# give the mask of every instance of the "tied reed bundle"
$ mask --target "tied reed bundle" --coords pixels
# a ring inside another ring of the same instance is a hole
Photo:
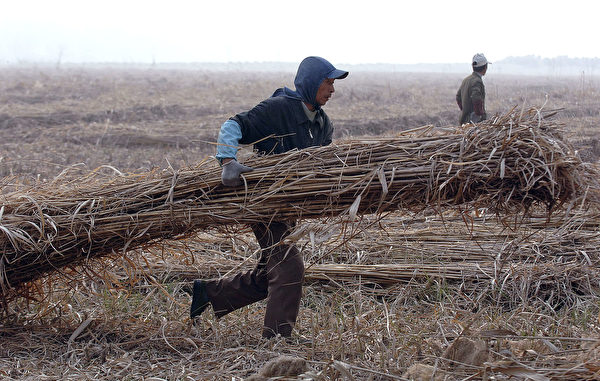
[[[256,169],[244,175],[245,186],[233,189],[220,185],[220,171],[214,162],[204,162],[195,168],[170,173],[122,176],[107,183],[88,177],[79,183],[58,180],[49,186],[9,193],[3,197],[0,212],[0,285],[3,294],[25,283],[62,267],[82,264],[88,257],[100,257],[154,243],[161,239],[182,237],[193,232],[211,227],[260,221],[352,216],[402,209],[446,208],[468,203],[475,207],[491,208],[500,213],[515,213],[526,210],[534,204],[542,204],[551,211],[561,205],[581,205],[587,200],[594,199],[598,189],[594,169],[582,163],[570,146],[561,137],[557,125],[532,109],[525,113],[514,111],[481,125],[444,129],[422,128],[394,137],[349,141],[326,147],[318,147],[265,157],[254,157],[244,163]]]
[[[531,215],[518,221],[518,225],[508,216],[476,215],[470,211],[462,214],[449,209],[442,214],[415,215],[398,212],[386,213],[384,219],[372,214],[349,225],[324,224],[319,221],[306,221],[296,228],[303,229],[308,226],[311,232],[295,243],[302,249],[305,260],[305,282],[327,289],[342,287],[387,295],[404,294],[413,300],[417,295],[441,285],[445,291],[460,298],[466,294],[473,300],[493,302],[510,308],[539,301],[549,306],[573,305],[598,294],[600,275],[600,218],[599,211],[591,208],[587,210],[557,212],[551,215]],[[167,241],[162,245],[144,249],[145,260],[135,260],[139,265],[134,271],[117,268],[111,279],[139,279],[149,276],[164,279],[191,282],[194,278],[210,279],[250,270],[255,265],[253,252],[258,249],[251,232],[230,237],[230,233],[211,230],[199,233],[194,241]],[[191,250],[198,258],[193,264],[176,261],[176,256]],[[164,252],[177,254],[164,258]]]

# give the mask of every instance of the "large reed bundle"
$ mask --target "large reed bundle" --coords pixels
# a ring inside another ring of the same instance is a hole
[[[549,208],[565,203],[574,204],[596,195],[595,173],[579,159],[568,144],[562,140],[556,124],[543,118],[534,109],[523,115],[513,112],[482,125],[431,131],[420,130],[400,137],[350,141],[327,147],[318,147],[284,154],[250,159],[246,163],[257,169],[245,175],[246,186],[237,189],[225,188],[220,185],[220,171],[214,162],[206,162],[192,169],[168,173],[121,177],[107,183],[88,178],[81,184],[58,181],[48,186],[3,195],[0,213],[0,282],[3,292],[67,265],[77,265],[87,258],[122,252],[166,238],[175,238],[203,228],[275,219],[326,218],[349,214],[377,213],[401,208],[414,209],[449,207],[466,203],[511,212],[539,203]]]

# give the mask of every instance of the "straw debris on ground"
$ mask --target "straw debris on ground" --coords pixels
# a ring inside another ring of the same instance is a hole
[[[327,381],[348,374],[357,379],[401,380],[405,372],[449,379],[522,376],[556,379],[594,379],[598,338],[598,298],[600,287],[600,236],[598,215],[588,211],[575,215],[558,214],[527,218],[515,230],[492,215],[473,216],[469,221],[462,214],[431,215],[392,213],[381,219],[374,214],[348,225],[332,225],[297,239],[306,257],[306,284],[296,333],[300,341],[263,341],[259,336],[264,308],[262,302],[218,320],[208,311],[195,327],[189,320],[189,296],[182,290],[191,279],[216,277],[252,267],[258,247],[247,229],[227,231],[203,231],[188,239],[168,241],[109,260],[98,258],[82,268],[66,271],[67,283],[56,273],[38,285],[45,298],[34,304],[11,304],[11,317],[0,331],[0,335],[11,339],[2,346],[38,372],[103,378],[142,375],[172,379],[196,378],[226,379],[251,377],[271,360],[283,355],[307,360],[306,378]],[[50,351],[39,364],[31,364],[29,352],[45,350],[33,340],[38,337]],[[11,328],[9,321],[53,321],[51,326],[33,324]],[[24,365],[5,365],[17,375],[24,375]],[[68,370],[55,367],[58,362],[68,364]],[[143,368],[147,362],[155,365],[151,370]],[[577,320],[577,327],[563,322]],[[55,337],[57,330],[65,338]]]

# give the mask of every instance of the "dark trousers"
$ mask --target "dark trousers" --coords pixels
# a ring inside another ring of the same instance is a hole
[[[206,286],[207,295],[214,311],[215,315],[219,318],[235,310],[250,304],[267,298],[267,303],[262,336],[268,338],[279,334],[283,336],[290,336],[298,314],[301,296],[304,273],[304,268],[302,256],[296,246],[279,243],[283,238],[289,234],[292,225],[279,222],[271,222],[267,224],[252,224],[252,229],[262,250],[256,267],[252,270],[235,275],[230,277],[207,281]]]

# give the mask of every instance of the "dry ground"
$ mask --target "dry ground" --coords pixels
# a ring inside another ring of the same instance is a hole
[[[205,156],[214,154],[214,142],[221,123],[234,114],[248,109],[271,94],[275,88],[285,85],[293,87],[293,73],[215,73],[200,71],[173,71],[153,69],[111,70],[73,68],[68,70],[2,68],[0,74],[0,176],[15,174],[46,177],[55,176],[69,166],[82,163],[90,170],[102,165],[111,165],[125,171],[147,171],[155,167],[172,166],[176,168],[193,164]],[[439,126],[456,124],[459,114],[453,97],[462,77],[455,74],[359,73],[336,82],[336,94],[326,107],[335,127],[335,139],[346,136],[392,134],[396,131],[429,124]],[[485,77],[488,95],[487,107],[489,115],[502,114],[514,106],[543,106],[550,109],[563,108],[561,116],[571,127],[572,139],[588,161],[595,161],[600,155],[596,134],[599,115],[599,82],[595,79],[561,78],[498,77],[492,72]]]
[[[398,213],[379,221],[365,220],[355,233],[332,230],[300,241],[309,267],[295,340],[262,340],[259,336],[264,305],[259,303],[217,320],[208,312],[194,325],[188,320],[189,298],[182,288],[193,278],[217,276],[252,265],[257,245],[241,226],[241,238],[233,239],[230,231],[201,232],[197,237],[150,247],[113,260],[64,271],[37,284],[46,296],[42,301],[21,300],[4,307],[0,324],[0,379],[156,379],[242,379],[255,374],[270,359],[286,354],[307,360],[306,374],[317,380],[346,379],[401,380],[414,363],[435,367],[438,379],[530,377],[536,379],[598,378],[598,266],[600,246],[597,215],[588,216],[571,230],[538,228],[514,234],[498,221],[477,219],[471,227],[455,216],[405,215]],[[213,153],[218,126],[229,116],[249,108],[272,93],[277,86],[292,85],[293,73],[220,73],[191,70],[69,68],[60,70],[41,68],[0,68],[0,185],[5,191],[20,182],[46,181],[68,170],[74,174],[108,165],[126,172],[145,172],[155,168],[184,168]],[[453,95],[463,76],[456,75],[395,73],[353,73],[345,80],[336,82],[337,93],[326,107],[336,129],[335,139],[351,136],[389,134],[426,124],[455,125],[458,114]],[[571,140],[586,161],[598,161],[600,150],[596,135],[600,120],[600,85],[597,79],[506,77],[490,73],[486,77],[488,114],[503,113],[515,106],[541,106],[563,110],[558,117],[567,124]],[[482,341],[489,355],[487,366],[461,366],[448,360],[448,350],[459,336]],[[343,264],[384,267],[339,267]]]

